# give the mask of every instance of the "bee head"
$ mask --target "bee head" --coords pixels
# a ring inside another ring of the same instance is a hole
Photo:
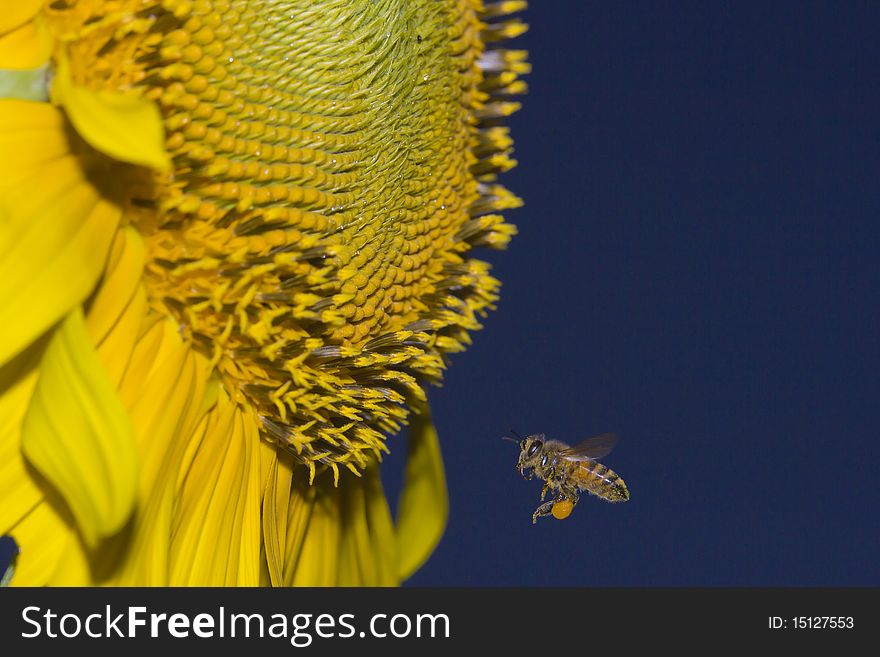
[[[544,443],[544,434],[534,434],[528,436],[521,440],[519,444],[521,449],[517,466],[520,473],[525,479],[531,479],[534,473],[534,469],[538,464],[542,456]]]

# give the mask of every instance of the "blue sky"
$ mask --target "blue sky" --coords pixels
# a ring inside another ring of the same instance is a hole
[[[876,478],[880,413],[877,256],[880,245],[880,48],[876,37],[880,8],[876,3],[533,2],[526,16],[532,30],[517,41],[534,64],[523,110],[511,119],[519,164],[503,181],[527,202],[508,216],[521,230],[506,253],[485,253],[504,284],[501,303],[467,353],[455,355],[444,386],[431,392],[450,487],[451,515],[444,539],[425,567],[410,582],[415,585],[880,585],[880,488]],[[531,523],[541,484],[523,481],[514,470],[517,448],[499,439],[510,428],[573,442],[608,430],[621,434],[617,449],[602,461],[627,480],[633,499],[616,506],[585,496],[568,520]],[[400,437],[386,469],[392,489],[403,455]]]

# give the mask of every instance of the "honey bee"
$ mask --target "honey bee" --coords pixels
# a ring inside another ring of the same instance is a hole
[[[572,447],[560,441],[546,439],[544,434],[533,434],[519,440],[503,437],[507,440],[518,443],[521,450],[516,468],[524,479],[530,480],[534,475],[545,482],[541,494],[541,502],[533,514],[533,525],[542,516],[552,515],[559,520],[568,517],[578,501],[580,493],[585,491],[609,502],[621,502],[629,500],[629,492],[623,480],[611,469],[596,460],[609,454],[617,442],[617,434],[607,433],[587,439]],[[553,499],[544,503],[548,491]]]

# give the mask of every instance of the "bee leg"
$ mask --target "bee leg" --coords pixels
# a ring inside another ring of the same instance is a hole
[[[543,502],[550,487],[549,483],[545,483],[542,489],[540,499]]]
[[[558,487],[558,483],[556,480],[556,472],[553,470],[549,470],[546,474],[546,482],[543,486],[540,498],[542,502],[544,501],[547,493],[553,488]]]
[[[552,500],[542,504],[537,508],[533,514],[533,524],[536,524],[538,518],[544,516],[550,515],[552,508],[556,501]]]

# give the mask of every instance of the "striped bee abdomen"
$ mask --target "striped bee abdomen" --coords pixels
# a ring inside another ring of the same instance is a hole
[[[608,467],[595,461],[583,461],[579,465],[575,474],[578,486],[590,493],[610,502],[620,502],[629,500],[629,492],[623,479]]]

